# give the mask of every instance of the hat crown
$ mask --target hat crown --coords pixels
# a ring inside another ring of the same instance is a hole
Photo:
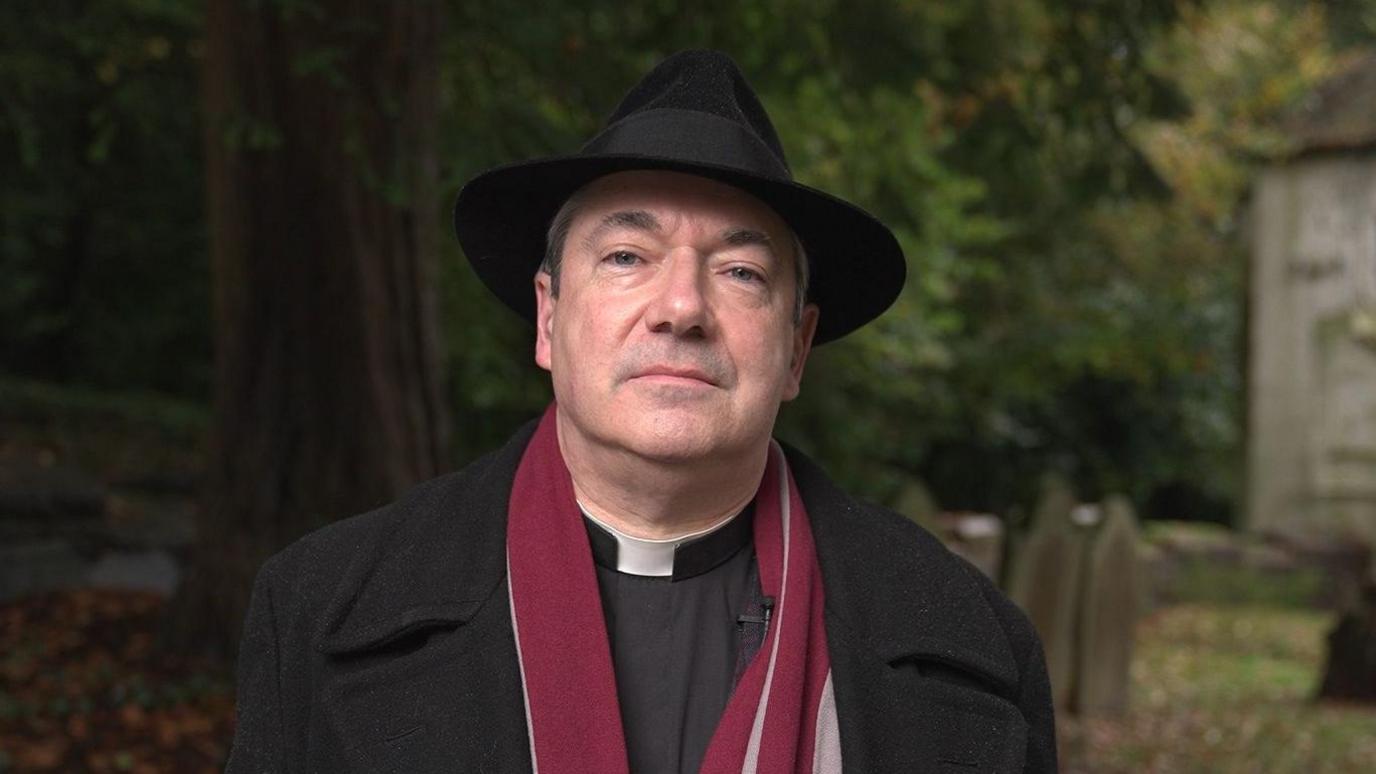
[[[784,170],[788,169],[787,161],[775,128],[757,95],[734,60],[724,52],[703,49],[680,51],[663,60],[627,93],[607,121],[607,129],[628,118],[650,111],[663,109],[682,110],[713,115],[741,126],[766,146],[770,153]]]

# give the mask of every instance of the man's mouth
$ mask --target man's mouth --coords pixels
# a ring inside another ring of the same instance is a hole
[[[701,384],[717,386],[716,380],[703,370],[691,367],[663,366],[656,365],[645,369],[635,375],[633,379],[669,383],[678,383],[690,385]]]

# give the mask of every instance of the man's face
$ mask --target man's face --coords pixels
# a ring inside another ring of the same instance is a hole
[[[561,440],[619,449],[659,461],[689,461],[715,455],[743,455],[762,447],[771,433],[780,403],[796,396],[817,318],[816,306],[807,306],[798,325],[794,325],[795,275],[792,237],[783,220],[761,201],[731,186],[683,173],[632,170],[603,177],[583,190],[563,250],[558,299],[552,295],[549,274],[537,274],[537,363],[550,371],[561,417]]]

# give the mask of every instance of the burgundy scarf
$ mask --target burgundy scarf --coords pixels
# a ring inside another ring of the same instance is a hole
[[[569,474],[557,444],[556,407],[550,405],[521,460],[511,494],[507,540],[508,586],[522,678],[533,766],[536,774],[626,773],[628,768],[613,668],[591,552]],[[754,541],[762,593],[777,600],[764,644],[739,681],[710,742],[701,770],[705,774],[736,772],[840,772],[840,751],[823,620],[823,588],[807,516],[781,449],[771,442],[768,464],[755,499]]]

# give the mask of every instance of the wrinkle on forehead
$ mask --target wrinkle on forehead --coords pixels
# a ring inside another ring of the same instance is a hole
[[[658,220],[652,213],[642,210],[631,210],[629,211],[618,211],[605,216],[597,228],[625,227],[639,230],[654,231],[662,230]]]
[[[585,249],[593,249],[598,238],[608,231],[619,229],[627,229],[655,233],[661,233],[662,229],[657,218],[650,212],[642,210],[620,210],[604,216],[600,222],[582,241]]]
[[[737,231],[755,232],[767,236],[772,232],[789,233],[788,225],[773,209],[749,193],[730,185],[691,174],[667,171],[634,170],[607,175],[591,183],[579,193],[580,198],[587,197],[584,206],[617,211],[607,214],[595,229],[599,231],[608,220],[616,219],[620,225],[638,230],[672,232],[682,227],[686,217],[692,221],[711,220],[726,221],[729,225],[721,231],[724,236]],[[742,244],[759,243],[757,239],[747,239]]]

